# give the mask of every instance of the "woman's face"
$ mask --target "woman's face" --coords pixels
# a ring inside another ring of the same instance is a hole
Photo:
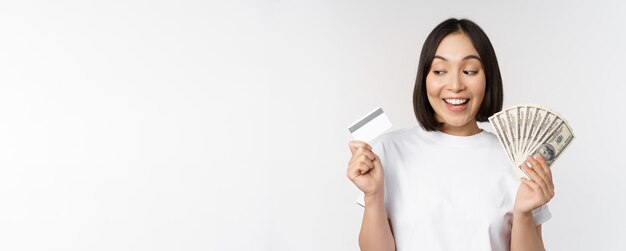
[[[462,135],[470,135],[480,131],[476,122],[476,116],[483,100],[486,85],[484,72],[479,55],[468,36],[461,32],[448,35],[441,42],[437,50],[429,72],[426,78],[426,86],[428,99],[435,112],[436,119],[444,124],[442,131]]]

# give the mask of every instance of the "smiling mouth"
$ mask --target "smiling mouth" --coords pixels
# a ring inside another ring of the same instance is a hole
[[[463,105],[467,103],[468,103],[469,99],[454,98],[450,98],[448,99],[443,99],[445,102],[451,105]]]

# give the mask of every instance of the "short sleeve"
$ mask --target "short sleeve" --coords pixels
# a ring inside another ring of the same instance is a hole
[[[547,204],[533,210],[533,217],[536,224],[537,225],[543,224],[544,223],[551,219],[552,215]]]

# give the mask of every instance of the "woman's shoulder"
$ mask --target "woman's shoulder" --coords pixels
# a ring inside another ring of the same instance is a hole
[[[415,138],[419,137],[419,126],[413,126],[415,127],[410,127],[397,129],[384,133],[380,135],[371,141],[370,145],[381,144],[385,144],[393,142],[403,141],[415,139]]]
[[[484,134],[486,139],[491,143],[496,145],[500,145],[499,140],[496,135],[492,132],[484,129],[482,129],[483,134]]]

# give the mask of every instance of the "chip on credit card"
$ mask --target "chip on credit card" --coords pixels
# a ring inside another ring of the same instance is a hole
[[[351,124],[348,129],[355,139],[360,141],[369,142],[385,132],[387,130],[391,128],[392,126],[391,122],[384,112],[381,107],[377,107],[372,111],[367,114],[360,119]]]

